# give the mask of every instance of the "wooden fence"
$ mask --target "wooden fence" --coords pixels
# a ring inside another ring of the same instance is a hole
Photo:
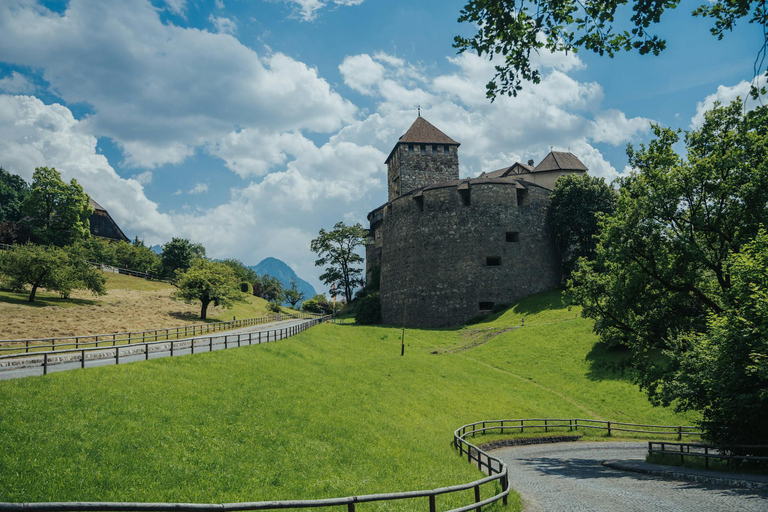
[[[299,324],[263,331],[184,339],[154,341],[102,347],[83,348],[41,352],[36,352],[30,355],[22,353],[0,356],[0,363],[23,359],[23,364],[11,364],[4,367],[0,367],[0,371],[27,370],[31,368],[42,368],[42,374],[46,376],[53,365],[68,365],[66,369],[85,368],[87,362],[102,364],[107,361],[113,364],[120,364],[134,361],[138,358],[148,361],[153,353],[155,357],[177,356],[270,342],[280,340],[297,334],[326,320],[322,317],[308,319]]]
[[[765,464],[768,460],[768,456],[754,455],[735,455],[735,453],[761,453],[768,454],[768,445],[743,445],[721,446],[699,443],[648,442],[648,450],[649,454],[654,454],[675,456],[679,456],[681,464],[685,462],[685,458],[703,458],[705,463],[705,468],[709,469],[709,463],[710,459],[717,459],[729,461],[752,461]]]
[[[172,340],[213,333],[281,320],[285,317],[292,318],[319,318],[317,314],[298,312],[297,313],[279,314],[236,320],[139,331],[103,334],[30,339],[0,340],[0,359],[7,353],[23,353],[77,349],[89,347],[101,347]]]
[[[546,432],[559,430],[577,431],[580,429],[594,429],[607,431],[607,435],[611,436],[612,432],[621,432],[644,433],[662,435],[673,435],[680,439],[684,436],[697,436],[701,434],[694,426],[675,426],[639,424],[577,418],[568,419],[556,418],[536,418],[532,419],[520,419],[488,420],[463,426],[471,430],[463,433],[473,435],[497,432],[502,434],[515,431],[523,432],[527,429],[542,429]]]

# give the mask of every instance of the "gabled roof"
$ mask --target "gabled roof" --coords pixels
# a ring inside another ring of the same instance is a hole
[[[497,178],[528,173],[533,172],[533,167],[519,162],[515,162],[512,166],[489,172],[485,172],[481,173],[480,177],[493,178]]]
[[[551,151],[535,168],[532,172],[539,172],[557,170],[572,170],[587,171],[588,169],[576,156],[569,152],[561,152]]]
[[[105,211],[106,213],[106,209],[97,203],[94,199],[89,197],[90,205],[94,210],[101,211]]]
[[[414,122],[404,135],[399,138],[398,143],[448,144],[451,145],[461,145],[449,137],[421,116],[419,116]]]

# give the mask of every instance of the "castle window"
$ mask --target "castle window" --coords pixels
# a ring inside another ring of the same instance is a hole
[[[446,145],[444,147],[444,152],[445,154],[449,154],[450,150],[449,151],[449,147],[450,146]]]
[[[522,206],[526,204],[527,204],[528,196],[528,191],[524,189],[517,189],[517,200],[518,206]]]
[[[426,153],[426,145],[422,144],[421,143],[420,149],[420,153],[423,155],[427,154]]]
[[[488,256],[490,257],[486,257],[486,266],[501,266],[501,257],[497,256]]]
[[[414,152],[414,146],[413,144],[409,144],[408,148],[408,152],[411,154],[415,153]]]
[[[519,232],[506,232],[506,242],[510,242],[514,243],[519,242]]]
[[[432,152],[433,154],[437,154],[438,152],[438,146],[436,145],[432,145]]]
[[[468,189],[463,189],[458,191],[461,202],[463,206],[470,206],[471,202],[470,194],[470,190],[467,188]]]
[[[414,200],[419,211],[424,211],[424,200],[423,195],[417,195],[419,196],[414,196]]]
[[[480,311],[492,311],[496,303],[492,302],[479,302],[479,307]]]

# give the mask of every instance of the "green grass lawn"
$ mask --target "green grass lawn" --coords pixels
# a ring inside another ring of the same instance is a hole
[[[525,417],[582,417],[673,424],[690,422],[666,409],[654,408],[630,382],[602,368],[620,356],[595,349],[589,322],[563,307],[557,292],[529,299],[484,323],[453,330],[406,330],[406,356],[400,357],[400,328],[323,324],[290,339],[271,344],[119,366],[88,369],[0,383],[0,501],[146,501],[225,502],[320,498],[432,488],[466,482],[481,477],[480,473],[451,449],[453,429],[476,420]],[[360,505],[360,510],[426,510],[425,500]],[[471,490],[459,496],[437,497],[438,510],[470,503]],[[509,330],[526,314],[525,328]],[[519,501],[513,500],[512,509],[519,510]]]

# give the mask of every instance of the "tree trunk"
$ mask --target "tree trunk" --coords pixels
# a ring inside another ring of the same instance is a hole
[[[36,294],[37,288],[38,288],[38,284],[36,283],[37,284],[33,284],[32,289],[30,295],[28,299],[28,302],[34,302]]]
[[[207,310],[209,303],[210,305],[211,300],[209,299],[205,300],[205,299],[201,301],[202,303],[201,312],[200,316],[203,321],[207,318]]]

